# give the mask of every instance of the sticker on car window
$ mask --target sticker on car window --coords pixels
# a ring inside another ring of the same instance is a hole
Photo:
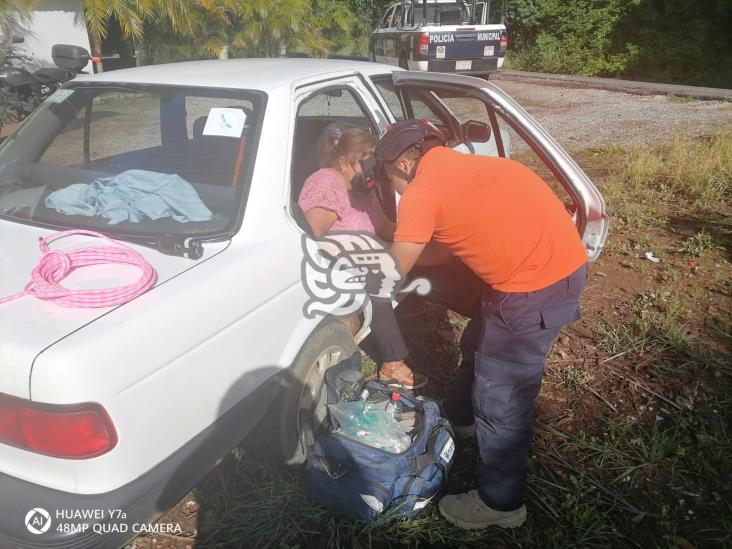
[[[243,110],[236,108],[211,108],[202,133],[207,136],[222,136],[240,138],[246,121],[246,115]]]
[[[58,89],[46,99],[47,102],[54,103],[61,103],[73,94],[74,90],[70,89]]]

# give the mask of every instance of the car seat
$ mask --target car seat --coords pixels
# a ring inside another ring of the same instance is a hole
[[[325,144],[333,139],[338,137],[351,126],[340,123],[329,123],[319,133],[316,139],[312,140],[311,128],[298,128],[293,154],[293,164],[291,180],[291,209],[293,217],[300,227],[312,237],[312,231],[298,203],[299,196],[305,181],[310,175],[322,167],[322,158],[318,158],[325,152]]]
[[[189,157],[192,161],[187,168],[188,175],[195,181],[212,184],[225,185],[230,185],[233,173],[233,167],[241,140],[235,138],[224,136],[204,135],[203,133],[208,116],[201,116],[194,120],[192,128],[192,139],[190,144],[193,154]],[[248,127],[245,126],[244,133],[245,135]]]

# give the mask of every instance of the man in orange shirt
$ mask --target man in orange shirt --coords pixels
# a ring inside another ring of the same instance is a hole
[[[482,528],[492,525],[515,528],[525,521],[526,460],[531,439],[533,403],[539,391],[547,353],[561,327],[580,318],[579,298],[587,277],[587,259],[585,249],[569,213],[543,180],[527,167],[509,159],[462,154],[445,147],[440,131],[426,121],[406,120],[393,125],[376,146],[378,167],[401,196],[392,251],[404,275],[408,274],[431,240],[440,243],[472,270],[484,283],[480,315],[471,320],[461,342],[463,360],[447,390],[445,408],[459,435],[475,430],[480,452],[478,488],[467,493],[442,497],[438,508],[447,520],[464,528]]]

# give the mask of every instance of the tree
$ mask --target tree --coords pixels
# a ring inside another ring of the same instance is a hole
[[[0,0],[0,32],[2,36],[9,39],[13,35],[26,30],[30,19],[30,13],[37,3],[37,0]]]
[[[548,72],[564,72],[589,76],[601,74],[614,74],[624,69],[637,54],[637,48],[631,43],[619,44],[612,39],[619,24],[634,5],[642,0],[512,0],[509,4],[507,15],[509,36],[512,46],[512,59],[521,59],[524,68],[542,70]]]
[[[144,34],[152,28],[149,23],[169,25],[176,34],[185,37],[194,37],[202,11],[215,11],[220,3],[215,0],[83,0],[83,7],[88,29],[92,39],[92,47],[96,55],[101,55],[101,42],[108,34],[109,26],[113,18],[119,25],[123,36],[132,41],[135,51],[136,63],[141,66],[145,61]]]
[[[124,37],[130,39],[135,47],[136,55],[139,43],[143,35],[143,20],[145,12],[149,6],[148,0],[82,0],[87,27],[90,35],[93,55],[101,57],[101,40],[107,37],[110,23],[112,19],[116,20],[120,27]],[[97,64],[97,71],[100,72],[104,69],[101,59]]]
[[[110,23],[114,19],[119,25],[123,35],[134,44],[138,64],[142,64],[146,53],[153,53],[154,57],[176,58],[180,55],[191,58],[212,55],[223,59],[235,55],[270,57],[277,56],[293,50],[324,56],[334,51],[354,53],[363,48],[363,37],[368,35],[370,28],[363,19],[355,16],[344,0],[83,0],[87,22],[95,53],[100,53],[101,40],[106,37]]]

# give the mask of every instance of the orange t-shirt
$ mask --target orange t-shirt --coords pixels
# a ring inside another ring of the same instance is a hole
[[[430,150],[419,163],[414,179],[407,185],[399,204],[395,241],[425,243],[433,239],[445,245],[490,286],[503,292],[524,292],[542,289],[569,275],[587,261],[586,252],[571,217],[562,203],[544,181],[526,166],[509,159],[464,154],[445,147],[437,147]]]

